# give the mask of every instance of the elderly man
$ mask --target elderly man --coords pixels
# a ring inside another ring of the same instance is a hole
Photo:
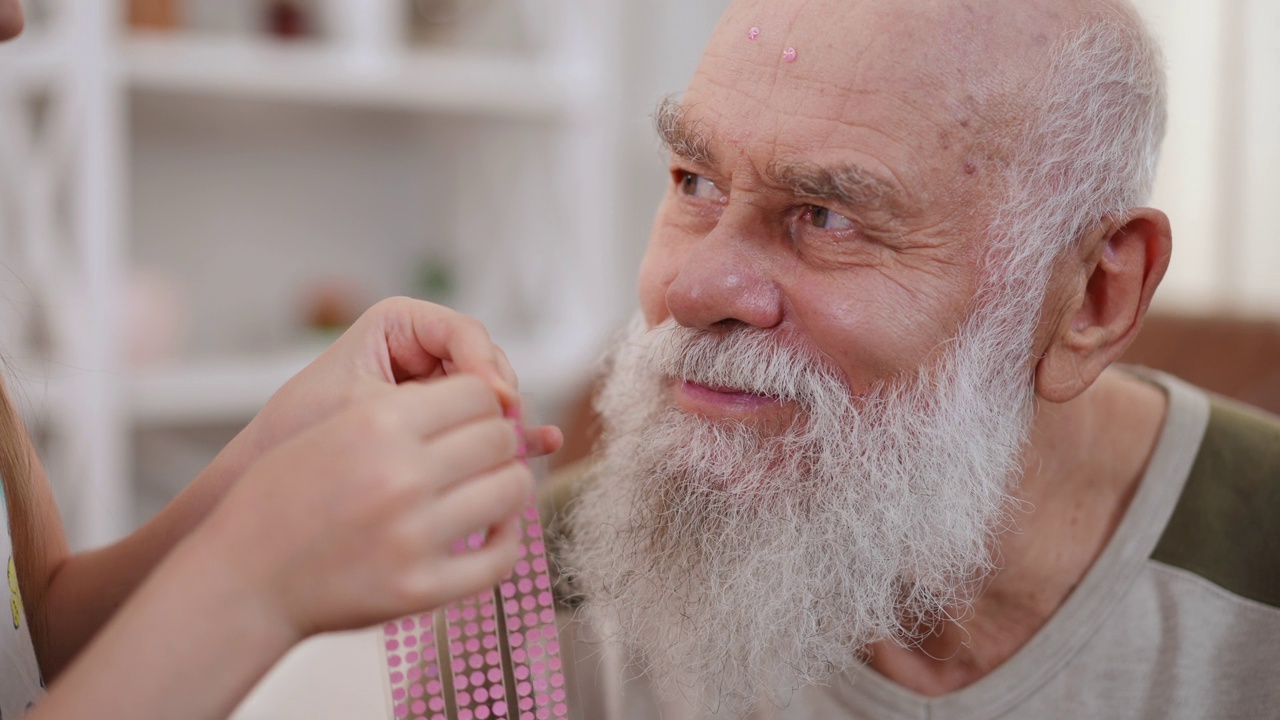
[[[606,435],[601,458],[568,515],[563,562],[594,631],[633,665],[621,675],[579,681],[574,697],[591,718],[611,707],[626,717],[907,718],[1200,718],[1272,716],[1280,705],[1280,424],[1163,375],[1111,367],[1135,336],[1170,257],[1167,216],[1146,206],[1164,124],[1164,88],[1158,53],[1132,9],[1119,0],[739,0],[724,15],[685,94],[659,106],[656,124],[670,152],[671,186],[656,218],[640,279],[641,315],[615,353],[599,402]]]

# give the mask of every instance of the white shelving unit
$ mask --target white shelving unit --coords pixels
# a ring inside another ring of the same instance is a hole
[[[273,392],[314,359],[315,354],[304,350],[261,356],[230,356],[208,361],[189,361],[131,374],[127,391],[129,411],[135,423],[149,425],[183,425],[219,423],[240,423],[258,411]]]
[[[345,107],[367,107],[439,113],[452,112],[512,117],[553,117],[565,114],[575,105],[574,88],[566,85],[555,68],[546,63],[513,56],[423,50],[399,52],[372,66],[357,63],[321,43],[287,44],[256,39],[203,37],[178,37],[171,34],[138,34],[128,38],[123,48],[124,72],[130,86],[145,91],[237,96]]]
[[[287,285],[325,271],[326,248],[338,251],[334,272],[352,266],[381,295],[405,287],[404,277],[394,279],[421,240],[442,249],[454,260],[458,291],[454,304],[484,320],[522,375],[522,390],[549,413],[585,380],[586,369],[621,313],[613,231],[620,190],[617,88],[621,3],[616,0],[558,0],[540,4],[543,36],[530,48],[386,46],[372,58],[322,40],[284,43],[246,34],[128,33],[117,3],[65,0],[52,6],[46,23],[0,52],[0,165],[11,170],[0,190],[0,258],[15,275],[5,281],[4,353],[20,360],[11,374],[49,445],[44,452],[75,546],[97,546],[130,528],[138,464],[134,434],[151,429],[243,424],[276,388],[318,354],[320,347],[289,335],[284,323]],[[191,341],[185,351],[158,364],[130,367],[121,315],[133,265],[165,269],[189,289]],[[277,211],[240,186],[294,182]],[[350,204],[354,231],[332,230],[316,248],[310,241],[338,224]],[[374,178],[363,184],[340,180],[349,162]],[[231,330],[241,321],[258,324],[248,339]],[[268,138],[258,137],[254,114],[267,116]],[[297,125],[302,140],[281,133]]]

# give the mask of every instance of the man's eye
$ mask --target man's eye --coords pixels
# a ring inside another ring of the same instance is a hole
[[[725,197],[724,193],[711,181],[700,175],[685,172],[680,174],[678,179],[679,189],[682,194],[691,197],[708,200],[720,200]]]
[[[840,231],[852,229],[855,227],[853,222],[844,216],[819,206],[810,206],[808,214],[810,223],[817,228],[825,230]]]

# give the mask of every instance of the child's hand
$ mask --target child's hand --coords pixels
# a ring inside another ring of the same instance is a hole
[[[516,376],[502,350],[493,343],[481,322],[448,308],[408,298],[391,298],[374,305],[316,360],[281,388],[229,449],[243,468],[267,451],[332,413],[399,383],[467,373],[484,379],[499,397],[504,409],[519,412],[520,401]],[[534,457],[556,451],[563,444],[563,436],[554,426],[527,427],[525,440],[529,456]]]
[[[242,591],[297,632],[297,640],[316,632],[359,627],[406,614],[428,610],[491,586],[508,574],[517,558],[518,512],[530,499],[534,483],[529,471],[516,457],[517,435],[490,386],[472,375],[424,383],[388,384],[332,413],[330,417],[275,449],[250,468],[197,533],[202,542],[215,542],[210,555],[235,564],[218,575],[242,578]],[[479,549],[453,554],[452,543],[478,530],[488,530],[487,542]]]
[[[329,608],[303,607],[303,596],[290,596],[290,612],[315,628],[351,624],[419,603],[436,604],[489,583],[504,563],[497,561],[514,548],[513,530],[494,518],[507,518],[525,497],[509,487],[527,482],[528,471],[510,462],[516,440],[499,452],[463,431],[444,432],[458,423],[476,424],[478,415],[459,415],[458,396],[482,397],[487,425],[512,432],[498,417],[519,411],[515,374],[479,322],[438,305],[398,297],[375,305],[318,359],[288,382],[183,493],[143,527],[120,542],[70,562],[63,550],[44,575],[46,597],[67,616],[50,635],[41,661],[50,675],[59,674],[180,542],[194,531],[206,536],[207,520],[260,540],[263,548],[293,548],[289,565],[259,554],[252,544],[239,548],[247,561],[276,562],[278,575],[267,578],[290,590],[329,582],[335,586],[316,598],[347,598]],[[462,534],[486,524],[499,525],[490,550],[451,561],[437,554],[446,533]],[[527,428],[524,441],[531,457],[557,450],[564,440],[554,427]],[[504,466],[500,474],[461,484],[456,483]],[[447,376],[448,381],[425,389],[419,381]],[[358,590],[371,593],[362,606],[349,594]],[[466,503],[467,495],[487,494],[488,502]],[[424,527],[432,529],[431,544],[423,544]],[[414,420],[422,432],[406,432]],[[484,468],[472,465],[486,457]]]

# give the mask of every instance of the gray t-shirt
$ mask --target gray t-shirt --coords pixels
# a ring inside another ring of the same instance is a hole
[[[933,698],[913,693],[867,668],[798,691],[788,707],[761,709],[751,720],[912,719],[984,720],[1114,718],[1135,719],[1280,718],[1280,423],[1276,418],[1215,398],[1164,374],[1142,373],[1168,392],[1169,408],[1161,435],[1130,507],[1103,553],[1058,611],[1024,647],[989,675],[961,690]],[[571,621],[565,625],[562,645],[569,654],[571,705],[577,717],[593,720],[681,719],[706,717],[676,702],[658,700],[642,676],[618,659],[618,650],[583,640],[588,630]]]

